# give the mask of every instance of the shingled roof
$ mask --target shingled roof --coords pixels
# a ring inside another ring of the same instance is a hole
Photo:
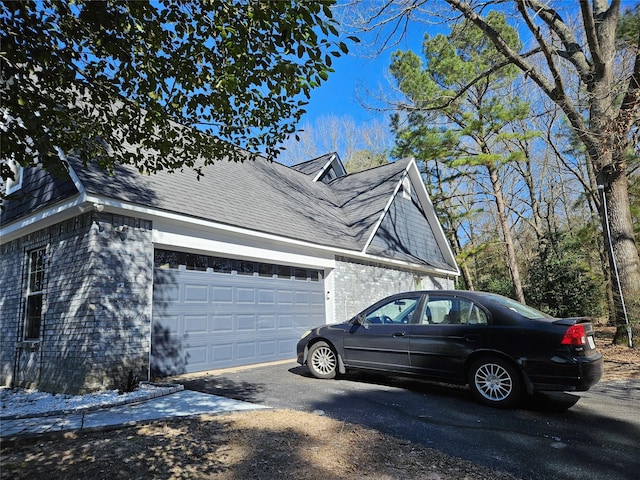
[[[30,198],[5,198],[0,216],[0,225],[5,233],[15,231],[21,225],[32,225],[33,221],[25,218],[32,215],[47,218],[52,212],[89,202],[101,203],[126,210],[145,210],[154,217],[170,216],[196,219],[311,244],[454,271],[457,267],[431,206],[425,190],[421,201],[413,192],[408,198],[403,180],[415,181],[419,191],[420,178],[412,159],[405,159],[348,175],[336,154],[328,154],[295,167],[289,167],[260,158],[243,162],[218,161],[200,168],[203,176],[199,178],[193,169],[144,175],[131,166],[118,166],[112,175],[90,163],[85,169],[79,159],[69,158],[70,178],[57,179],[47,172],[37,169],[26,169],[24,190]],[[331,169],[338,177],[326,175]],[[397,192],[402,192],[401,200],[397,200]]]
[[[204,176],[197,180],[195,172],[187,169],[173,173],[161,172],[150,175],[140,175],[133,167],[119,166],[112,177],[94,166],[83,170],[78,162],[71,162],[76,175],[88,193],[120,201],[220,223],[318,244],[358,251],[362,251],[372,228],[382,213],[409,160],[404,160],[336,179],[328,184],[313,181],[311,171],[304,172],[258,157],[255,161],[235,162],[220,161],[202,168]]]

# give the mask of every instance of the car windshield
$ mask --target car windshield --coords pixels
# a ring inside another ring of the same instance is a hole
[[[527,318],[532,319],[536,319],[545,318],[550,319],[555,317],[553,317],[532,307],[524,305],[512,299],[498,295],[489,295],[492,301],[501,305]]]

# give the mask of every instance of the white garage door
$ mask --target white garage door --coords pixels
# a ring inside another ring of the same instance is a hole
[[[320,271],[309,269],[160,250],[156,250],[155,258],[152,351],[152,371],[154,375],[167,375],[294,358],[296,344],[303,332],[314,326],[325,323],[324,282]]]

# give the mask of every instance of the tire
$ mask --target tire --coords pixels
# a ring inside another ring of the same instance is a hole
[[[323,341],[319,341],[310,347],[307,360],[307,366],[312,375],[317,378],[324,379],[330,379],[335,378],[337,370],[338,359],[336,354],[329,344]]]
[[[523,383],[520,374],[516,368],[507,361],[498,357],[485,357],[476,361],[472,364],[468,374],[468,382],[471,390],[475,398],[481,403],[488,406],[499,408],[508,408],[514,406],[520,401],[523,390]]]

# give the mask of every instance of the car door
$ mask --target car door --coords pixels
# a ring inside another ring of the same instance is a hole
[[[428,377],[459,381],[464,379],[463,366],[464,361],[472,351],[483,346],[488,339],[487,333],[488,323],[488,316],[485,311],[471,300],[454,295],[430,295],[426,300],[422,314],[410,332],[410,359],[411,371]]]
[[[345,366],[350,367],[363,368],[384,371],[406,372],[409,368],[409,340],[412,327],[411,323],[416,312],[421,312],[420,306],[422,295],[413,293],[393,296],[377,303],[359,315],[345,334],[343,345]]]

